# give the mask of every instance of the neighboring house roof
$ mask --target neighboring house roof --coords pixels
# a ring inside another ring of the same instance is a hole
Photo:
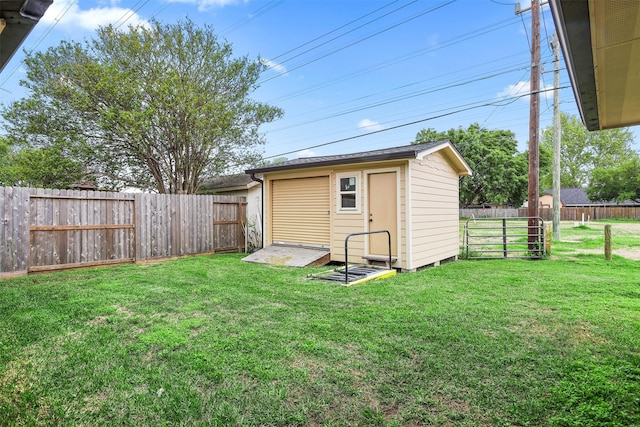
[[[363,152],[326,156],[299,158],[272,165],[246,170],[245,172],[249,174],[319,167],[380,161],[406,159],[417,158],[438,151],[443,150],[447,153],[450,160],[457,168],[460,175],[472,175],[471,169],[461,155],[449,140],[439,141],[419,144],[415,144]]]
[[[2,70],[23,42],[45,12],[52,2],[52,0],[23,0],[19,1],[11,0],[0,0],[0,72]]]
[[[549,2],[576,100],[583,121],[589,131],[640,124],[640,103],[637,95],[640,91],[640,10],[640,2],[633,0],[582,1],[576,0],[550,0]]]
[[[259,184],[250,177],[252,176],[245,174],[235,174],[233,175],[229,175],[216,177],[205,180],[199,189],[199,192],[205,191],[210,192],[231,191],[247,189]]]
[[[618,204],[616,201],[591,201],[586,193],[585,188],[562,188],[560,191],[560,199],[563,205],[567,207],[586,206],[634,206],[638,204],[631,201],[626,201]],[[553,194],[553,190],[546,190],[544,194]]]

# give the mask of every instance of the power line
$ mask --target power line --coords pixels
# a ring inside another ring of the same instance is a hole
[[[526,36],[529,48],[530,53],[532,49],[531,44],[531,40],[530,42],[529,36],[525,22],[522,13],[521,13],[517,15],[519,15],[522,21],[523,26]]]
[[[401,10],[418,1],[419,0],[414,0],[411,2],[406,4],[383,15],[367,22],[348,31],[341,34],[322,43],[295,55],[282,61],[279,61],[279,64],[283,64],[288,62],[307,53],[334,41],[358,30],[368,25],[386,17]],[[275,57],[278,58],[286,54],[282,54]],[[292,50],[298,50],[296,48]]]
[[[283,56],[295,51],[299,49],[323,38],[360,20],[366,18],[366,17],[386,8],[393,4],[398,2],[400,0],[395,0],[383,6],[357,18],[343,25],[325,33],[309,41],[295,47],[270,59],[273,61]],[[405,7],[415,2],[414,1],[402,7]]]
[[[501,101],[488,102],[478,105],[471,105],[460,109],[421,119],[379,130],[331,141],[302,148],[265,157],[263,158],[266,160],[271,158],[280,157],[306,150],[309,150],[338,143],[361,138],[409,126],[444,117],[475,109],[491,106],[500,105],[507,105],[514,102],[519,99],[531,95],[531,93],[527,93],[509,98]],[[561,90],[570,86],[565,86],[560,88]],[[537,92],[545,92],[548,90],[546,89]]]
[[[338,113],[331,115],[341,115],[402,100],[450,88],[464,85],[488,79],[496,76],[527,69],[530,69],[530,63],[524,62],[509,65],[487,71],[483,74],[479,73],[468,77],[446,82],[433,86],[400,94],[392,97],[366,104],[355,106],[348,110],[343,110]],[[346,104],[350,104],[390,92],[397,92],[401,90],[416,86],[420,84],[441,78],[441,77],[450,76],[456,73],[449,73],[444,75],[409,83],[374,94],[370,94],[338,103],[334,103],[329,107],[319,108],[316,112],[334,108],[334,107]],[[305,121],[304,125],[318,120],[314,119],[309,121]],[[468,68],[463,71],[468,71]]]
[[[405,115],[403,119],[393,120],[389,120],[382,123],[377,123],[380,125],[385,125],[391,123],[396,123],[401,120],[409,120],[410,118]],[[494,105],[501,107],[508,105],[508,104],[498,102],[494,101]],[[486,103],[488,102],[485,97],[483,100],[480,100],[471,104],[474,105],[478,103]],[[453,106],[445,109],[439,111],[447,111],[453,108],[458,108],[462,106],[458,104],[457,106]],[[277,145],[286,145],[295,144],[294,140],[291,143],[283,142]],[[520,94],[516,97],[524,97],[528,96],[528,92],[523,94]],[[313,135],[306,133],[305,136],[308,139],[313,137]],[[561,83],[566,87],[570,83],[566,82]],[[512,97],[502,99],[502,101],[513,99]],[[333,135],[343,133],[340,131],[332,133]],[[547,89],[542,91],[542,93],[546,93],[551,89]],[[455,125],[451,125],[453,128],[459,124],[455,122]],[[470,120],[476,121],[478,120],[474,118],[470,118]],[[295,141],[297,141],[300,139],[296,136]],[[522,110],[526,109],[525,108],[523,103]],[[412,117],[423,117],[419,115],[415,116]],[[499,123],[495,126],[501,126]],[[512,119],[509,123],[513,123]],[[523,117],[525,113],[523,110]],[[526,123],[526,120],[523,122],[521,123]],[[500,123],[504,122],[503,119]],[[520,110],[520,107],[516,108]],[[268,130],[267,133],[271,133]],[[318,137],[322,137],[319,134]],[[490,99],[495,99],[494,97]],[[517,110],[512,110],[513,112]],[[324,136],[329,136],[328,134]],[[273,147],[273,144],[270,145]],[[469,104],[465,104],[464,106]],[[527,108],[528,111],[528,107]]]
[[[119,29],[123,25],[132,17],[143,7],[150,1],[148,0],[139,0],[132,7],[127,9],[123,15],[114,23],[112,24],[115,29]],[[138,6],[137,8],[136,10],[136,6]]]
[[[288,142],[280,142],[274,146],[274,143],[270,144],[272,150],[279,145],[287,145],[294,144],[299,140],[299,136],[294,136],[295,140]],[[381,123],[376,122],[376,125],[385,125],[389,123],[397,123],[401,120],[410,120],[410,118],[405,115],[402,119],[391,120]],[[522,108],[518,107],[510,110],[511,113],[515,113],[515,111],[522,109],[522,114],[523,116],[528,113],[524,111],[525,108],[523,104]],[[319,135],[315,136],[307,132],[305,134],[305,138],[308,139],[319,137],[321,138],[324,137]],[[499,102],[495,102],[491,105],[494,105],[499,108],[504,108],[507,104]],[[475,105],[477,102],[484,103],[488,103],[487,98],[485,97],[476,102],[471,103]],[[456,106],[452,106],[440,111],[447,111],[452,108],[456,108],[460,107],[460,103]],[[494,94],[486,93],[485,96],[490,96],[492,101],[495,99]],[[528,93],[522,93],[517,95],[520,97],[524,97],[528,96]],[[345,131],[338,131],[336,132],[332,132],[333,135],[339,134]],[[507,97],[502,99],[502,101],[512,99],[511,97]],[[271,134],[276,131],[267,130],[267,134]],[[451,128],[457,126],[459,123],[451,124]],[[478,121],[478,118],[469,118],[473,121]],[[494,126],[502,126],[499,124],[494,121]],[[424,117],[419,115],[413,115],[413,117]],[[390,119],[389,114],[384,115]],[[547,88],[543,93],[547,92],[549,89]],[[352,130],[352,127],[347,128]],[[565,81],[563,84],[567,84]],[[329,129],[326,126],[325,129]],[[324,136],[330,136],[325,134]],[[280,129],[276,130],[279,131]]]
[[[438,86],[434,88],[430,88],[423,90],[411,92],[407,94],[390,98],[373,103],[346,110],[339,111],[319,118],[295,124],[285,127],[273,130],[270,132],[277,132],[282,130],[289,129],[348,114],[398,102],[420,96],[470,84],[490,79],[505,74],[531,68],[527,66],[502,71],[487,75],[485,75],[469,80],[459,81],[443,86]]]
[[[440,43],[435,47],[429,47],[415,51],[393,59],[377,64],[331,80],[300,90],[270,101],[274,103],[290,99],[342,82],[346,81],[366,75],[372,72],[381,70],[386,68],[424,55],[433,52],[473,39],[514,24],[518,19],[514,17],[507,20],[497,22],[470,32],[462,34]]]
[[[281,5],[285,0],[273,0],[251,13],[240,20],[221,31],[220,35],[223,36],[241,27],[253,19],[262,15]]]
[[[57,25],[64,16],[66,15],[73,5],[77,3],[77,0],[73,0],[67,4],[65,9],[55,18],[53,23],[49,27],[34,44],[29,51],[29,53],[33,52],[45,39]],[[16,65],[3,81],[0,84],[1,88],[17,71],[24,62],[24,57]],[[10,90],[2,89],[10,93]]]
[[[482,124],[484,125],[489,119],[493,114],[501,108],[504,108],[501,106],[496,106],[496,108],[492,110],[489,114],[485,119]],[[525,71],[517,81],[520,82],[526,75],[529,70],[529,67],[527,67],[527,68]]]
[[[344,46],[329,52],[289,69],[287,72],[293,71],[313,63],[358,44],[364,41],[379,35],[397,27],[405,24],[420,17],[433,12],[456,1],[457,0],[449,0],[425,11],[381,30],[377,32],[362,38]],[[257,83],[261,84],[282,76],[284,74],[279,74],[263,80]]]

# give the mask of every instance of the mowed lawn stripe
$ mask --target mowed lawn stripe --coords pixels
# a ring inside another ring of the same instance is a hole
[[[307,275],[320,269],[296,269],[243,263],[240,255],[214,255],[149,264],[28,276],[0,281],[0,418],[6,425],[200,425],[631,425],[640,423],[640,313],[640,264],[616,256],[610,263],[595,255],[578,256],[566,261],[461,261],[348,288],[307,279]]]

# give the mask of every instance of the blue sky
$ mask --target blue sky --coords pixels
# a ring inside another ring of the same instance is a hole
[[[53,4],[22,46],[26,50],[42,50],[63,40],[91,38],[97,26],[112,23],[116,25],[145,25],[151,18],[167,23],[188,17],[198,24],[211,24],[218,34],[233,45],[234,54],[263,59],[271,67],[262,75],[260,88],[252,95],[255,99],[281,107],[286,114],[283,118],[263,127],[267,142],[263,149],[267,157],[284,155],[290,158],[302,156],[339,154],[409,144],[420,129],[430,127],[442,131],[476,122],[490,129],[506,129],[515,132],[520,152],[527,148],[529,112],[528,92],[530,75],[530,12],[515,15],[515,4],[507,0],[346,0],[260,0],[84,1],[54,0]],[[24,74],[20,50],[0,74],[0,100],[8,103],[26,94],[17,84]],[[555,30],[548,6],[543,6],[541,28],[543,76],[541,86],[550,88],[553,83],[553,65],[549,39]],[[578,114],[567,74],[563,69],[561,78],[561,109],[564,113]],[[552,90],[541,97],[541,128],[552,123]],[[523,0],[520,8],[526,9],[530,0]],[[639,133],[637,125],[634,129],[637,146]]]

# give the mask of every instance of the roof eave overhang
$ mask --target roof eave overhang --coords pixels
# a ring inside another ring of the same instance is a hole
[[[591,36],[591,21],[589,15],[589,1],[549,0],[553,17],[557,31],[574,94],[581,117],[586,127],[591,131],[601,129],[598,107],[598,102]]]
[[[471,176],[473,173],[472,169],[460,153],[451,142],[448,141],[444,144],[439,145],[423,151],[419,153],[418,158],[422,158],[435,152],[441,151],[455,169],[459,176]]]
[[[0,0],[0,19],[4,19],[4,26],[0,34],[0,73],[38,22],[40,18],[51,4],[52,0],[26,0],[22,1],[10,0]]]
[[[269,167],[245,170],[245,173],[249,174],[256,173],[266,173],[305,169],[353,164],[358,164],[380,162],[399,160],[407,160],[421,158],[429,154],[443,150],[446,158],[452,163],[459,176],[467,176],[472,174],[472,170],[462,156],[450,141],[446,140],[436,143],[427,149],[420,149],[417,145],[415,150],[411,151],[391,152],[354,157],[340,158],[325,160],[312,161],[303,164],[279,165],[274,165]]]
[[[251,182],[246,184],[231,186],[223,186],[212,188],[208,188],[207,190],[216,192],[220,192],[241,191],[248,190],[258,185],[259,185],[259,183],[254,181]]]
[[[352,164],[367,163],[415,158],[417,154],[415,151],[412,155],[405,152],[400,153],[390,153],[354,158],[337,159],[322,161],[312,162],[301,164],[284,165],[280,166],[276,165],[269,167],[245,170],[245,173],[264,173],[285,171],[301,169],[306,169],[320,167],[325,167]]]
[[[616,128],[640,124],[640,99],[637,95],[640,91],[640,3],[636,0],[550,0],[551,8],[580,114],[587,129],[596,130]]]

